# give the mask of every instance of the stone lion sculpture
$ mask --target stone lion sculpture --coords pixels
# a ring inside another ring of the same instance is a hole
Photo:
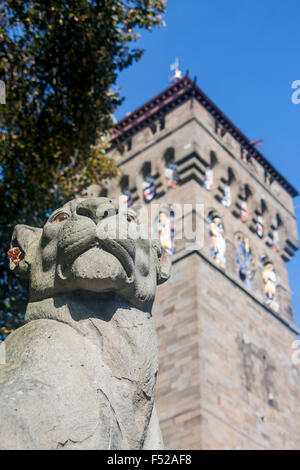
[[[134,237],[130,235],[136,223],[134,212],[121,210],[117,201],[106,198],[82,198],[73,200],[54,212],[42,229],[21,225],[16,225],[12,238],[10,254],[12,269],[29,279],[29,301],[26,312],[26,324],[10,335],[6,341],[6,364],[0,366],[0,449],[161,449],[163,445],[154,400],[158,364],[156,334],[151,310],[157,284],[164,282],[169,276],[170,262],[157,241]],[[119,232],[117,238],[112,232],[117,223]]]

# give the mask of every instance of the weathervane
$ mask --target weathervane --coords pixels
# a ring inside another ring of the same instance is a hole
[[[175,73],[170,78],[171,83],[172,82],[178,80],[182,78],[182,72],[179,68],[179,61],[177,57],[176,57],[175,61],[172,65],[171,63],[170,70]]]
[[[257,139],[257,140],[250,142],[250,146],[251,145],[258,147],[262,147],[261,146],[264,141],[264,139]]]

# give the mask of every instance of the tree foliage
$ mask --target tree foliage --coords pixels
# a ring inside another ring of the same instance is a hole
[[[81,192],[87,185],[116,175],[118,171],[113,162],[105,153],[109,145],[107,135],[112,122],[112,113],[121,100],[117,92],[112,90],[119,72],[141,58],[143,51],[134,46],[140,29],[151,30],[154,26],[162,24],[166,0],[53,0],[47,1],[8,0],[0,2],[0,79],[6,83],[6,105],[0,105],[0,191],[1,204],[0,225],[1,248],[0,253],[0,338],[19,325],[23,318],[26,299],[25,286],[9,271],[7,252],[13,227],[17,222],[41,226],[48,212],[63,201]]]

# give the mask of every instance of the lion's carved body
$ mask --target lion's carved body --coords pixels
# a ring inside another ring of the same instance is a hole
[[[123,252],[117,253],[118,262],[113,265],[111,279],[106,272],[104,282],[101,278],[98,283],[110,286],[117,280],[117,288],[101,291],[101,287],[88,291],[85,276],[91,276],[90,266],[77,262],[63,267],[65,271],[71,271],[76,288],[71,292],[70,279],[66,279],[66,293],[62,293],[65,277],[59,278],[57,265],[49,267],[45,275],[48,280],[47,292],[52,291],[52,295],[29,302],[26,316],[27,324],[12,334],[6,341],[7,364],[0,367],[0,449],[133,449],[162,448],[162,441],[154,404],[155,389],[158,366],[156,337],[154,323],[149,306],[149,292],[144,296],[145,308],[141,308],[141,286],[143,281],[148,291],[155,264],[151,261],[152,251],[136,242],[135,254],[132,258],[132,276],[122,270]],[[46,251],[55,239],[59,241],[59,235],[48,236],[56,228],[50,226],[45,240],[34,236],[34,242],[20,248],[34,254],[32,243]],[[41,251],[31,271],[44,269],[47,264]],[[129,303],[128,298],[134,290],[137,300],[136,305]],[[32,275],[36,284],[39,274],[35,271]],[[140,268],[139,255],[144,265]],[[112,249],[109,256],[115,256]],[[64,229],[71,230],[73,225]],[[103,253],[106,260],[108,253]]]

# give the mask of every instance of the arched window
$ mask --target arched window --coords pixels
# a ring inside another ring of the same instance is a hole
[[[231,185],[235,179],[235,176],[233,171],[231,167],[229,167],[228,170],[228,176],[226,180],[225,181],[221,200],[222,204],[226,207],[230,207],[232,202],[231,187]]]
[[[165,167],[166,165],[165,172],[165,180],[167,188],[171,188],[174,189],[179,185],[178,167],[177,163],[175,161],[175,155],[174,148],[169,148],[165,151],[164,155]]]
[[[210,152],[210,162],[208,166],[206,167],[204,176],[203,185],[205,189],[209,191],[213,190],[214,186],[214,173],[213,169],[216,164],[217,164],[218,160],[215,152],[213,150],[211,151]]]
[[[100,197],[108,197],[108,192],[107,188],[102,188],[100,193]]]
[[[239,206],[239,212],[240,220],[244,223],[248,220],[249,212],[248,205],[248,201],[252,194],[252,193],[248,184],[245,184],[241,195],[240,196],[241,202]]]
[[[271,247],[275,252],[279,252],[280,250],[281,245],[280,236],[280,228],[283,227],[283,223],[280,215],[277,213],[272,225],[271,226],[271,232],[270,236],[271,242]]]
[[[238,275],[239,279],[248,289],[253,290],[253,281],[252,252],[250,246],[249,238],[239,232],[235,237],[236,261],[237,261]]]
[[[269,185],[270,186],[271,186],[274,180],[272,176],[270,174],[268,170],[265,170],[264,173],[264,179],[265,183]]]
[[[143,178],[147,177],[147,176],[151,175],[151,162],[149,161],[145,161],[147,162],[144,162],[142,166],[141,171]]]
[[[210,153],[210,167],[213,168],[215,167],[218,161],[218,159],[215,151],[211,150]]]
[[[132,194],[129,188],[129,176],[127,175],[123,175],[121,179],[120,184],[122,196],[121,195],[122,202],[128,206],[129,207],[131,207],[133,204]]]
[[[209,223],[209,231],[210,251],[210,255],[215,261],[219,265],[223,268],[225,268],[226,262],[226,243],[224,237],[224,227],[222,219],[216,211],[210,211],[208,215]]]
[[[151,129],[153,136],[157,131],[157,126],[156,122],[152,122],[154,123],[151,123],[150,128]]]
[[[130,151],[132,148],[132,138],[130,137],[127,141],[127,151]]]
[[[165,162],[165,164],[167,167],[170,162],[175,160],[175,151],[173,147],[168,147],[164,153],[163,157]]]
[[[160,130],[163,130],[165,127],[165,116],[162,116],[159,121]]]

